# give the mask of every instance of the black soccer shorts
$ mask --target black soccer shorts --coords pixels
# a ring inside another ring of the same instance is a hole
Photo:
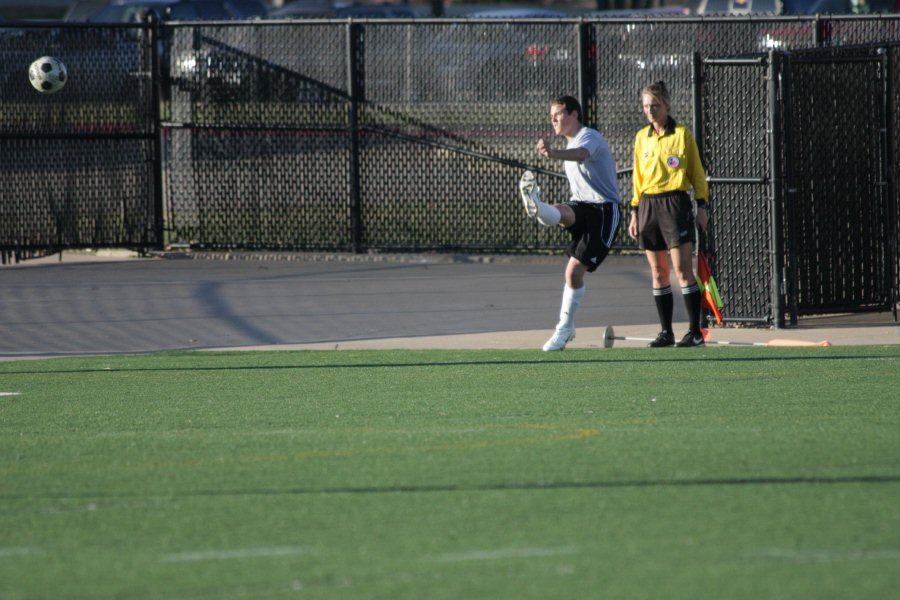
[[[617,203],[571,202],[567,203],[572,209],[575,215],[575,223],[566,229],[573,239],[567,248],[567,255],[579,261],[587,267],[588,272],[592,272],[601,264],[608,254],[618,232],[620,224],[620,210]]]

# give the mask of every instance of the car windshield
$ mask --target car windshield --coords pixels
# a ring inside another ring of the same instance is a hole
[[[161,2],[138,2],[123,4],[113,4],[106,7],[89,20],[96,22],[135,22],[140,20],[147,10],[153,9],[161,18],[168,20],[190,21],[195,20],[228,20],[233,18],[237,15],[232,14],[221,0],[193,0],[189,2],[183,1],[170,0]]]
[[[267,15],[267,10],[265,4],[259,0],[228,0],[226,3],[233,16],[240,18],[246,18]]]
[[[192,2],[179,2],[171,6],[167,17],[174,20],[224,20],[231,19],[232,15],[228,11],[220,2],[212,1],[196,0]]]
[[[108,6],[89,19],[93,22],[132,22],[139,21],[146,10],[150,9],[155,10],[158,14],[162,14],[164,9],[168,3],[132,3],[119,5],[115,4]]]

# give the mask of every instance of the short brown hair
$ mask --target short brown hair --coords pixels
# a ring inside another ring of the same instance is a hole
[[[571,96],[565,95],[566,96],[561,96],[551,101],[550,105],[559,105],[563,106],[566,112],[570,115],[573,111],[577,111],[579,122],[583,123],[583,115],[582,108],[579,101],[575,98]]]

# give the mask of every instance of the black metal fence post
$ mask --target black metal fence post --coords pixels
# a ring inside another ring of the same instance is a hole
[[[900,173],[895,163],[894,148],[894,126],[895,112],[899,107],[894,106],[894,68],[894,53],[891,48],[880,48],[879,52],[882,58],[883,104],[883,121],[880,138],[882,149],[882,156],[880,176],[880,185],[886,210],[886,224],[885,265],[886,289],[889,295],[893,318],[897,321],[898,286],[900,286],[900,249],[898,245],[897,227],[900,223],[894,177]]]
[[[593,104],[596,98],[596,80],[593,67],[596,59],[596,51],[592,59],[592,49],[596,50],[593,33],[593,27],[586,23],[582,22],[577,24],[578,50],[577,58],[578,62],[578,85],[579,101],[584,112],[581,116],[583,124],[594,127],[598,124],[594,121],[597,107]]]
[[[771,49],[768,54],[768,91],[769,129],[768,133],[769,157],[769,182],[771,209],[771,233],[770,252],[772,285],[771,298],[773,320],[776,328],[785,328],[784,275],[784,249],[783,238],[781,158],[782,149],[781,128],[781,110],[778,102],[781,65],[781,54]]]
[[[793,139],[793,126],[792,122],[793,108],[793,90],[791,68],[785,65],[788,59],[781,57],[779,78],[781,95],[780,106],[784,107],[780,119],[780,142],[785,150],[782,154],[782,171],[777,175],[781,178],[782,202],[783,210],[782,215],[783,229],[787,231],[787,239],[784,245],[786,256],[785,266],[786,272],[783,294],[790,312],[790,323],[795,326],[798,322],[799,310],[799,276],[797,238],[796,232],[799,228],[797,201],[799,193],[793,154],[790,150]]]
[[[349,105],[348,123],[350,139],[350,163],[349,167],[350,181],[351,246],[353,253],[359,253],[363,250],[360,178],[360,150],[359,107],[363,100],[362,67],[361,51],[362,47],[361,33],[362,29],[360,25],[349,20],[346,26],[346,50],[347,54]]]
[[[163,168],[161,99],[162,67],[160,52],[160,21],[153,11],[149,11],[147,21],[149,28],[149,36],[151,63],[151,90],[152,138],[153,166],[151,178],[153,188],[152,193],[152,200],[154,209],[154,234],[157,245],[161,250],[165,245],[165,213],[163,188]]]
[[[694,138],[697,144],[700,157],[703,158],[704,154],[702,127],[701,84],[701,60],[700,53],[696,51],[692,53],[691,74],[692,98],[692,105],[693,113],[692,117]]]

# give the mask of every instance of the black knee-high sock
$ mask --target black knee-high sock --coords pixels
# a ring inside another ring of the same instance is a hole
[[[662,330],[671,333],[673,329],[672,325],[673,311],[674,306],[672,292],[670,285],[663,288],[653,288],[653,293],[660,324]]]
[[[686,288],[682,288],[682,292],[685,305],[689,318],[691,332],[699,333],[701,329],[700,321],[701,317],[701,297],[698,285],[694,284]]]

